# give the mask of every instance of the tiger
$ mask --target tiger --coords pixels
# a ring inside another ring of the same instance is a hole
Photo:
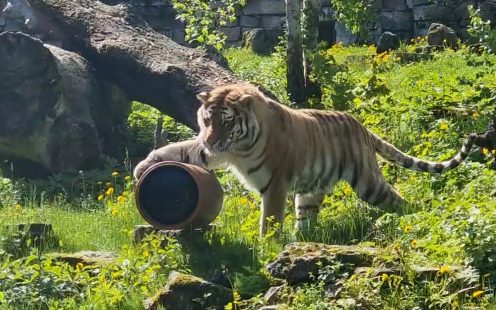
[[[293,191],[296,217],[296,229],[303,230],[314,224],[325,194],[330,194],[335,184],[341,180],[348,182],[361,200],[385,210],[395,209],[407,202],[385,179],[379,167],[376,154],[397,165],[413,170],[431,173],[441,173],[459,166],[467,157],[476,139],[476,134],[469,134],[458,153],[447,161],[433,162],[409,156],[368,129],[352,116],[344,112],[309,109],[293,109],[280,103],[264,94],[258,87],[247,83],[220,86],[210,91],[196,94],[201,105],[196,114],[200,130],[197,136],[193,139],[167,145],[151,152],[134,170],[134,176],[138,179],[148,167],[160,161],[171,160],[190,163],[209,169],[224,167],[230,168],[241,182],[250,190],[260,193],[262,197],[260,225],[260,234],[266,234],[271,225],[279,222],[281,230],[284,219],[286,195]]]

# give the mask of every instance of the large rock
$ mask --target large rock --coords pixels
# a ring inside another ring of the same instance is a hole
[[[45,45],[40,41],[22,33],[5,33],[0,34],[0,152],[5,155],[29,159],[42,165],[52,171],[62,171],[87,167],[97,162],[101,153],[101,146],[96,126],[91,115],[91,106],[98,103],[98,86],[90,73],[92,69],[85,59],[74,53],[49,45]]]
[[[378,42],[376,50],[376,53],[379,54],[390,51],[398,49],[400,46],[400,40],[399,36],[390,32],[384,32],[381,36]]]
[[[249,49],[258,54],[267,54],[271,53],[274,49],[275,45],[277,44],[279,35],[281,35],[281,30],[277,29],[268,29],[257,28],[248,30],[243,33],[243,46]]]
[[[436,23],[432,23],[429,27],[427,34],[427,41],[430,46],[447,46],[453,48],[457,47],[457,36],[455,31],[451,28],[443,24]]]
[[[279,254],[274,261],[267,266],[269,272],[273,277],[285,279],[290,284],[296,284],[307,281],[319,275],[319,271],[323,270],[328,266],[333,266],[337,264],[350,265],[354,267],[370,266],[379,252],[376,248],[360,246],[330,245],[315,243],[300,242],[290,244],[285,247],[284,251]]]
[[[205,309],[224,309],[224,306],[233,300],[233,296],[232,291],[222,286],[216,285],[212,283],[191,275],[182,274],[178,272],[172,272],[169,277],[165,286],[152,297],[145,301],[145,309],[150,310],[154,310],[161,306],[167,309],[196,310]]]

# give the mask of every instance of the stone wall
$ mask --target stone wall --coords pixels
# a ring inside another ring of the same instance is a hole
[[[374,0],[373,7],[375,14],[375,21],[370,27],[370,41],[376,41],[383,31],[390,31],[398,34],[405,39],[409,39],[414,36],[420,36],[425,35],[429,26],[433,22],[440,22],[451,26],[461,35],[468,25],[468,14],[467,7],[471,4],[480,8],[482,17],[490,20],[496,26],[496,0],[482,0],[478,1],[468,0]],[[243,32],[254,28],[281,29],[285,28],[285,0],[248,0],[247,5],[241,9],[238,20],[222,30],[227,34],[229,46],[241,43]],[[180,43],[184,43],[184,25],[175,18],[175,12],[169,0],[103,0],[106,4],[126,3],[133,7],[153,28]],[[331,42],[341,41],[345,43],[352,43],[357,39],[341,25],[332,20],[333,13],[330,4],[330,0],[321,0],[321,4],[319,17],[321,38]],[[24,23],[22,15],[15,12],[6,16],[0,13],[0,31],[23,29]],[[5,6],[6,0],[0,0],[0,9]],[[21,7],[18,11],[23,11]]]
[[[471,1],[461,0],[379,0],[374,2],[374,8],[377,19],[373,29],[375,37],[384,31],[389,31],[399,34],[404,38],[408,39],[414,36],[421,36],[425,35],[430,24],[435,22],[445,24],[453,28],[459,35],[463,36],[469,23],[468,5],[472,5],[480,10],[482,18],[486,20],[491,20],[492,24],[496,24],[496,0]]]

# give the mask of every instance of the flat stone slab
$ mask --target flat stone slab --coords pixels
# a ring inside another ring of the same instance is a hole
[[[266,267],[273,277],[285,279],[290,284],[296,284],[310,280],[312,276],[318,276],[320,270],[324,269],[328,266],[336,265],[338,263],[355,267],[371,266],[374,260],[380,252],[377,248],[361,246],[329,245],[318,243],[299,242],[290,244],[285,247],[284,251],[279,254],[274,261]]]
[[[80,251],[82,252],[68,253],[55,253],[47,254],[47,257],[51,258],[53,261],[66,263],[75,268],[79,265],[85,267],[87,266],[102,265],[108,264],[112,262],[117,258],[117,254],[112,252],[90,251]]]
[[[152,234],[156,234],[162,236],[170,238],[174,238],[178,239],[179,238],[188,236],[189,237],[196,235],[200,236],[206,231],[211,230],[212,224],[206,228],[200,229],[200,228],[192,230],[164,230],[156,228],[150,225],[135,225],[133,232],[133,242],[137,244],[141,242],[148,236]]]

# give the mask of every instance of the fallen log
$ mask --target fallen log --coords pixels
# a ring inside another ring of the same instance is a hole
[[[94,0],[28,0],[34,11],[46,17],[60,29],[64,31],[64,48],[77,52],[90,61],[98,74],[117,84],[131,100],[136,100],[150,105],[192,128],[197,130],[196,111],[200,105],[195,95],[201,91],[206,91],[223,84],[237,81],[233,74],[224,67],[219,57],[211,55],[201,50],[180,46],[167,37],[151,29],[145,21],[133,14],[131,9],[124,5],[109,6]]]

